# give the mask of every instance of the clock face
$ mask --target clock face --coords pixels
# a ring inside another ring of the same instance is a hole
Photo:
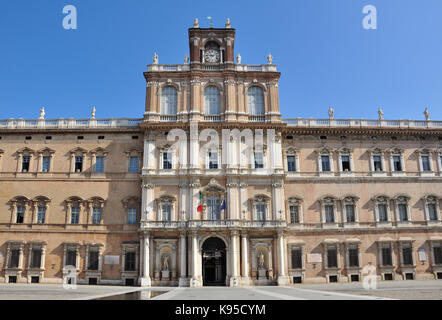
[[[219,62],[219,52],[217,50],[213,49],[210,49],[205,52],[204,57],[206,62]]]

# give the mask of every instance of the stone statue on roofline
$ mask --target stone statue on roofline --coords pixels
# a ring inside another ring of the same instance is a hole
[[[188,64],[189,62],[189,57],[186,52],[184,59],[185,64]]]
[[[270,52],[267,56],[268,64],[272,64],[273,57]]]
[[[153,58],[153,64],[158,64],[158,56],[156,52],[155,51]]]
[[[45,113],[44,107],[43,106],[40,110],[40,114],[39,119],[42,120],[44,119]]]
[[[329,117],[329,119],[334,119],[334,109],[330,106],[328,111]]]
[[[226,21],[225,28],[231,28],[230,18],[227,18]]]
[[[241,64],[241,62],[242,58],[240,54],[238,53],[236,57],[236,60],[237,64]]]
[[[430,120],[430,114],[427,107],[426,109],[425,107],[425,111],[423,113],[425,117],[425,120],[428,121]]]
[[[384,114],[382,109],[380,107],[378,110],[378,116],[380,121],[384,120]]]
[[[94,119],[95,119],[96,109],[94,105],[91,113],[91,118]]]
[[[199,25],[198,18],[195,18],[194,21],[193,28],[199,28]]]

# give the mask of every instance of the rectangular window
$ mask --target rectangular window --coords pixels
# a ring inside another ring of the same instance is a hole
[[[137,209],[135,208],[129,208],[128,211],[128,224],[136,224]]]
[[[71,224],[79,224],[80,208],[81,207],[72,207],[71,210]]]
[[[42,250],[39,248],[33,248],[31,251],[31,260],[30,267],[33,268],[41,268],[41,258]]]
[[[432,220],[437,220],[438,216],[437,218],[437,209],[436,204],[432,203],[429,203],[428,206],[429,219]]]
[[[22,223],[24,222],[25,208],[24,206],[17,206],[16,211],[16,223]]]
[[[172,154],[170,153],[164,152],[163,155],[163,169],[172,169]]]
[[[378,204],[379,221],[383,222],[387,222],[388,220],[387,209],[387,205],[385,204]]]
[[[165,221],[171,221],[171,205],[169,204],[162,204],[162,220]]]
[[[440,245],[438,246],[436,246],[433,248],[434,258],[435,259],[434,264],[441,265],[442,263],[442,246]]]
[[[125,271],[135,271],[136,269],[136,255],[134,251],[130,251],[125,253]]]
[[[393,156],[393,159],[394,171],[398,172],[402,171],[401,158],[400,156]]]
[[[89,249],[88,260],[88,270],[98,270],[99,260],[99,254],[97,249]]]
[[[45,222],[46,207],[42,206],[38,206],[37,213],[37,223],[40,224],[44,224]]]
[[[351,247],[348,249],[349,261],[349,267],[359,267],[359,251],[357,247]]]
[[[261,153],[257,153],[255,152],[254,156],[255,168],[257,169],[262,168],[264,167],[263,158],[263,154]]]
[[[266,205],[262,203],[260,204],[256,204],[257,220],[260,221],[265,221],[266,219]]]
[[[138,167],[139,165],[139,158],[135,156],[131,156],[130,158],[129,165],[129,172],[132,173],[138,173],[139,169]]]
[[[325,205],[325,215],[326,223],[334,223],[334,206],[332,205]]]
[[[30,156],[23,156],[22,161],[22,172],[29,172],[30,164]]]
[[[209,220],[220,220],[220,213],[221,205],[220,198],[217,196],[208,196],[207,199],[207,216]]]
[[[385,266],[392,266],[392,258],[391,253],[391,249],[388,245],[388,247],[383,247],[381,251],[382,255],[382,265]]]
[[[209,169],[218,169],[218,154],[215,152],[210,152],[208,153],[209,161]]]
[[[18,268],[19,264],[20,249],[11,249],[10,252],[9,268]]]
[[[323,172],[329,172],[330,170],[330,160],[329,156],[321,156],[321,167]]]
[[[104,171],[104,157],[102,156],[98,156],[100,157],[96,157],[95,166],[95,172],[98,173],[103,173]]]
[[[49,172],[50,168],[50,161],[51,157],[49,156],[44,156],[42,159],[42,172]]]
[[[101,220],[101,214],[102,208],[100,207],[93,207],[92,222],[94,224],[100,224]]]
[[[382,165],[381,156],[373,156],[373,160],[374,170],[377,171],[383,171]]]
[[[327,267],[330,268],[337,268],[337,248],[333,246],[334,247],[328,247],[327,250]]]
[[[404,244],[402,248],[403,264],[404,265],[413,265],[412,248],[410,244]]]
[[[289,172],[293,172],[296,171],[296,167],[295,156],[287,156],[287,169]]]
[[[83,156],[75,156],[75,172],[82,172],[83,168]]]
[[[355,208],[353,204],[348,204],[345,206],[346,210],[346,214],[347,222],[355,222]]]
[[[291,252],[292,265],[292,269],[302,269],[302,249],[300,248],[293,248]]]
[[[295,205],[292,205],[289,207],[290,211],[290,223],[295,224],[293,223],[298,223],[300,222],[299,215],[299,206]]]
[[[342,169],[344,171],[351,171],[350,164],[350,157],[346,155],[342,155],[344,156],[341,156]]]
[[[422,162],[422,167],[423,171],[431,171],[430,166],[430,161],[429,156],[421,156]]]
[[[72,248],[71,248],[66,251],[66,266],[68,266],[68,265],[76,267],[76,259],[77,253],[76,255],[76,250]]]
[[[398,208],[399,212],[400,221],[408,221],[407,206],[406,204],[398,204]]]

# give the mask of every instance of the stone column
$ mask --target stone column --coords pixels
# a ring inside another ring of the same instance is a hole
[[[140,285],[142,280],[144,270],[143,266],[144,254],[144,240],[142,235],[140,235],[139,256],[139,281]]]
[[[232,274],[230,280],[230,286],[232,287],[236,287],[240,285],[239,266],[239,258],[240,254],[239,249],[239,233],[236,229],[231,232],[231,256]]]
[[[179,244],[180,248],[180,272],[179,285],[180,287],[185,286],[187,286],[187,281],[186,262],[187,264],[186,257],[186,233],[181,231],[180,236],[180,240]]]
[[[202,285],[201,281],[200,280],[200,273],[198,259],[199,256],[198,251],[198,236],[196,232],[193,232],[192,235],[192,276],[190,284],[190,287],[201,287]]]
[[[149,233],[145,232],[142,240],[143,250],[143,254],[142,258],[143,262],[143,268],[142,277],[140,282],[140,286],[144,287],[148,287],[151,286],[150,272],[149,267],[150,265],[149,260],[150,254],[149,237]]]
[[[286,254],[285,246],[284,235],[282,231],[279,231],[278,234],[277,242],[278,250],[278,277],[277,281],[278,285],[283,286],[287,285],[290,283],[289,278],[286,274],[285,269],[286,268],[285,263],[286,259],[285,258],[285,252]]]
[[[249,270],[249,242],[248,235],[245,231],[241,234],[242,238],[242,261],[241,265],[242,269],[241,270],[242,280],[242,284],[245,285],[250,285]]]

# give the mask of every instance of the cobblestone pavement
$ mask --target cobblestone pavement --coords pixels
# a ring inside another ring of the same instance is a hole
[[[61,285],[25,284],[0,284],[0,300],[51,300],[122,299],[131,300],[135,299],[144,300],[150,299],[155,300],[372,300],[391,299],[442,300],[442,281],[436,280],[434,281],[396,281],[379,283],[377,289],[368,291],[364,290],[361,283],[314,285],[298,285],[282,287],[270,286],[233,288],[225,287],[185,288],[155,287],[149,289],[136,287],[112,286],[98,286],[80,285],[74,290],[66,290]]]

